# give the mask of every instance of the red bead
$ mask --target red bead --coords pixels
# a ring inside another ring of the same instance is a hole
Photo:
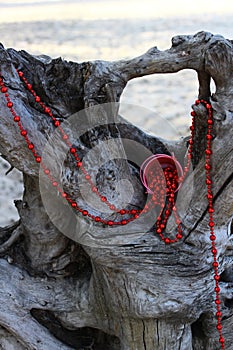
[[[170,244],[171,242],[172,241],[168,238],[165,238],[164,242],[167,244]]]
[[[196,115],[195,111],[191,111],[190,115],[191,113],[191,116],[195,117],[193,116],[197,116]]]
[[[220,318],[222,317],[222,312],[221,311],[217,311],[216,314],[217,317]]]
[[[220,343],[224,344],[225,340],[224,340],[223,336],[220,336],[219,341]]]
[[[20,76],[22,78],[24,75],[25,74],[21,71],[18,71],[19,78]]]
[[[207,134],[206,137],[207,140],[212,140],[212,138],[213,138],[211,134]]]
[[[216,237],[213,233],[211,236],[210,234],[210,239],[211,241],[215,241],[216,239]]]
[[[159,228],[155,231],[159,234],[163,233],[162,232],[162,229],[160,228]]]
[[[183,235],[180,233],[179,232],[176,236],[177,239],[182,239]]]
[[[6,93],[8,90],[4,85],[1,89],[2,94],[3,93]]]
[[[15,122],[19,122],[20,121],[20,117],[19,116],[15,116],[14,119]]]
[[[12,108],[13,107],[13,103],[12,102],[8,102],[7,105],[8,108]]]
[[[134,215],[138,212],[134,209],[133,209],[129,212],[133,215]]]
[[[212,180],[208,179],[206,179],[206,183],[207,185],[211,185],[212,184]]]
[[[68,139],[68,135],[64,134],[66,135],[63,135],[63,139],[66,140]]]
[[[93,186],[92,188],[92,192],[97,193],[98,191],[97,187]]]
[[[50,108],[46,107],[44,109],[45,113],[49,114],[51,112]]]
[[[216,248],[212,248],[212,254],[216,256],[217,252],[217,249]]]
[[[211,169],[211,165],[207,163],[205,166],[205,168],[206,170],[210,170]]]
[[[66,198],[67,197],[67,193],[63,192],[62,195],[63,198]]]
[[[87,216],[88,215],[88,211],[87,210],[83,210],[82,212],[83,216]]]
[[[223,325],[219,324],[215,327],[219,330],[222,330],[222,326]]]
[[[77,162],[77,167],[82,167],[82,162]]]
[[[76,202],[72,202],[71,205],[74,209],[75,208],[77,207],[77,203]]]
[[[104,202],[108,201],[106,200],[108,199],[104,196],[101,196],[101,200]]]
[[[56,120],[55,122],[54,120],[54,126],[56,127],[60,126],[60,121]]]
[[[47,176],[48,175],[50,174],[50,170],[49,169],[45,169],[44,172]]]
[[[27,86],[28,90],[32,90],[32,85],[31,84],[27,84]]]
[[[72,147],[70,149],[70,153],[75,154],[76,152],[76,148]]]
[[[33,148],[34,150],[34,146],[31,142],[28,146],[28,149],[32,150]]]
[[[121,215],[123,215],[127,212],[123,209],[121,209],[120,212]]]
[[[214,213],[214,208],[209,208],[208,211],[210,213]]]
[[[208,119],[207,121],[208,125],[212,125],[213,124],[213,120],[212,119]]]
[[[215,287],[215,292],[218,293],[220,292],[220,287]]]
[[[114,222],[110,220],[110,221],[107,222],[108,225],[111,226],[115,223]]]
[[[96,218],[95,216],[95,221],[98,222],[102,221],[101,220],[101,218],[97,216]]]
[[[209,227],[214,227],[214,225],[215,225],[213,221],[210,221],[209,223]]]
[[[137,215],[136,213],[134,216],[135,219],[138,219],[139,217],[138,213]]]
[[[41,162],[41,157],[37,156],[36,158],[36,162],[39,163]]]
[[[213,195],[210,193],[208,193],[207,197],[210,201],[211,200],[213,199]]]
[[[215,274],[214,278],[217,282],[218,281],[220,280],[220,276],[217,274]]]
[[[192,124],[192,126],[190,126],[190,130],[193,131],[195,130],[195,128]]]
[[[208,103],[207,102],[206,107],[207,109],[211,109],[213,107]]]
[[[176,224],[179,225],[181,224],[181,222],[179,218],[176,218]]]
[[[222,302],[218,299],[215,299],[215,303],[216,305],[220,305],[221,303]]]
[[[211,155],[212,153],[213,152],[209,149],[208,149],[205,151],[206,155]]]
[[[122,220],[121,223],[122,225],[126,225],[127,224],[127,220]]]
[[[35,99],[36,102],[40,102],[41,100],[39,96],[36,96]]]
[[[27,135],[27,131],[26,130],[22,130],[21,133],[22,136],[26,136]]]
[[[57,185],[59,184],[55,181],[51,184],[55,187],[59,186]]]
[[[111,205],[108,207],[112,210],[115,210],[117,208],[113,205]]]
[[[90,180],[91,179],[90,175],[86,175],[85,178],[86,180]]]
[[[198,98],[195,102],[196,105],[200,104],[200,102],[201,102]]]

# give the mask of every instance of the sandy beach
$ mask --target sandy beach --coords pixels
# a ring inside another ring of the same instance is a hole
[[[32,54],[45,54],[54,58],[60,56],[65,59],[79,62],[98,59],[105,60],[114,60],[131,58],[142,54],[151,47],[156,46],[163,51],[171,46],[171,37],[180,34],[193,34],[202,30],[208,31],[232,39],[233,35],[232,27],[233,21],[233,1],[224,0],[220,3],[216,1],[206,4],[199,0],[191,2],[183,1],[156,1],[148,0],[142,1],[100,1],[96,0],[80,1],[49,0],[43,1],[19,0],[5,1],[0,0],[0,42],[6,47],[12,47],[18,50],[24,49]],[[126,112],[126,117],[134,123],[150,132],[164,136],[159,125],[163,119],[166,123],[171,123],[175,135],[179,137],[187,135],[190,121],[190,108],[197,96],[198,85],[195,72],[188,70],[173,74],[148,76],[129,82],[121,98],[122,105],[128,103],[145,107],[154,113],[154,118],[147,118],[136,116]],[[17,213],[13,201],[22,197],[22,175],[15,169],[7,176],[4,175],[10,165],[1,159],[0,164],[0,226],[6,225],[17,219]]]

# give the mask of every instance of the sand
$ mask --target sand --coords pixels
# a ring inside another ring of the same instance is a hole
[[[15,0],[9,2],[0,0],[0,41],[6,47],[12,47],[19,50],[23,49],[33,54],[45,54],[54,58],[60,56],[65,59],[79,62],[98,59],[107,60],[115,60],[136,57],[155,45],[162,50],[168,49],[171,44],[171,38],[178,34],[193,34],[201,30],[220,34],[228,38],[232,38],[233,2],[225,0],[220,2],[212,1],[211,6],[200,0],[190,2],[186,1],[160,1],[150,0],[138,1],[134,0],[102,1],[95,0],[81,1],[48,1]],[[127,86],[121,98],[121,103],[143,106],[154,113],[149,118],[139,113],[130,113],[130,107],[124,108],[124,116],[146,130],[164,137],[177,137],[186,136],[188,132],[190,107],[197,96],[198,85],[195,72],[188,70],[174,74],[158,75],[144,77],[131,81]],[[14,169],[8,176],[3,175],[9,165],[4,161],[0,161],[0,226],[7,225],[17,219],[17,213],[13,201],[22,197],[22,175]],[[214,83],[211,88],[214,92]]]

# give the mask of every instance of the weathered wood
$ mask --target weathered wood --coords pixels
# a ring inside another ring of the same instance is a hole
[[[1,94],[0,99],[0,151],[4,158],[24,173],[25,194],[22,201],[15,202],[21,219],[18,224],[0,230],[1,277],[2,285],[1,289],[0,324],[16,337],[26,349],[57,349],[166,350],[202,350],[219,348],[215,317],[214,292],[211,246],[208,235],[208,222],[204,162],[205,137],[207,116],[204,106],[194,106],[197,117],[193,166],[193,170],[178,193],[177,206],[182,218],[184,237],[183,241],[167,247],[153,233],[152,225],[155,216],[144,216],[140,220],[120,228],[107,229],[76,215],[43,178],[34,160],[23,141]],[[232,320],[233,266],[231,220],[233,215],[232,166],[233,157],[232,136],[232,65],[233,45],[231,41],[205,32],[201,32],[193,36],[178,36],[172,39],[172,47],[164,52],[154,48],[137,58],[112,62],[98,61],[80,63],[68,62],[43,56],[35,57],[23,51],[7,50],[0,46],[0,70],[16,110],[37,150],[44,150],[43,159],[48,162],[67,192],[75,197],[83,208],[87,206],[82,190],[76,165],[56,136],[50,120],[38,107],[19,79],[15,69],[22,69],[38,94],[68,130],[71,141],[85,158],[87,171],[94,177],[99,172],[97,183],[99,190],[117,207],[122,204],[122,199],[114,190],[123,178],[125,186],[123,190],[126,198],[131,198],[127,208],[143,208],[146,197],[138,175],[138,168],[129,157],[136,154],[140,165],[146,156],[157,153],[173,153],[182,163],[187,150],[185,140],[172,142],[148,135],[118,116],[119,100],[123,90],[129,80],[149,74],[162,73],[175,73],[182,69],[192,69],[196,71],[199,82],[199,97],[211,101],[214,112],[214,131],[212,171],[218,256],[221,275],[221,292],[224,334],[226,341],[226,349],[233,350]],[[168,226],[168,235],[176,235],[176,228],[172,218]],[[89,151],[97,149],[101,169],[94,161],[95,156]],[[215,81],[216,91],[211,95],[210,78]],[[97,216],[96,202],[93,207],[88,205],[89,212]],[[103,213],[107,219],[117,218],[111,211]],[[114,156],[109,162],[109,152],[107,144]],[[23,326],[19,323],[23,317]]]

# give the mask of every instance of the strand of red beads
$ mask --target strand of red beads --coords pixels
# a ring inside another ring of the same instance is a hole
[[[50,108],[46,106],[39,96],[36,93],[32,86],[28,81],[24,75],[22,71],[17,70],[20,79],[25,85],[28,90],[33,96],[35,100],[42,108],[45,114],[47,114],[52,120],[55,127],[58,128],[62,138],[69,148],[69,150],[73,157],[75,158],[77,167],[81,170],[87,181],[91,187],[93,192],[99,197],[101,201],[105,203],[111,210],[123,215],[129,214],[130,215],[136,215],[142,212],[140,210],[133,209],[129,210],[123,209],[118,209],[112,204],[108,201],[106,197],[100,194],[97,188],[92,181],[91,177],[86,170],[82,163],[77,151],[77,148],[72,145],[70,141],[68,136],[63,129],[59,120],[53,116],[53,114]],[[100,222],[106,224],[106,221],[102,222],[100,219]],[[131,219],[127,219],[128,222],[132,221]],[[124,219],[122,224],[126,224],[125,221]],[[112,223],[110,220],[110,226]]]
[[[202,104],[206,107],[207,111],[207,122],[206,147],[205,153],[206,157],[205,165],[206,175],[207,194],[208,204],[209,224],[211,247],[213,258],[213,263],[215,286],[215,298],[217,325],[216,327],[219,333],[219,341],[221,345],[222,349],[225,349],[225,342],[222,331],[222,326],[221,322],[222,314],[221,310],[220,289],[219,282],[220,278],[219,271],[219,265],[217,259],[216,236],[214,230],[214,225],[215,227],[213,215],[214,214],[213,201],[212,183],[211,174],[211,166],[212,144],[213,135],[212,137],[213,114],[213,110],[211,104],[202,99],[195,102],[196,105]],[[194,110],[192,113],[194,117],[195,115]]]
[[[54,117],[51,111],[41,100],[34,90],[31,84],[27,80],[24,76],[23,72],[17,71],[20,78],[24,83],[26,87],[34,97],[36,102],[40,104],[43,109],[45,114],[49,115],[52,120],[55,127],[58,128],[61,134],[64,141],[68,145],[70,153],[75,157],[77,166],[82,171],[84,175],[86,180],[90,183],[92,190],[95,193],[100,197],[101,201],[107,204],[111,210],[113,210],[123,216],[129,214],[133,216],[132,218],[129,218],[118,221],[105,220],[98,216],[95,216],[91,214],[86,210],[79,207],[75,201],[66,193],[59,187],[58,182],[54,179],[50,173],[50,171],[43,162],[41,157],[35,150],[34,144],[30,140],[27,132],[23,127],[20,116],[18,116],[14,109],[13,104],[10,98],[7,87],[4,82],[1,73],[0,76],[0,83],[1,91],[4,95],[6,99],[7,105],[12,115],[20,130],[21,135],[23,136],[27,144],[28,148],[33,154],[37,163],[41,163],[40,164],[44,172],[48,177],[52,184],[57,190],[61,195],[64,198],[69,202],[72,207],[83,215],[89,217],[96,222],[99,222],[105,225],[113,226],[114,225],[125,225],[130,222],[138,218],[142,211],[134,209],[129,210],[123,209],[116,209],[115,206],[108,202],[106,197],[101,195],[98,190],[94,185],[91,180],[90,176],[85,169],[82,164],[81,160],[78,155],[76,148],[72,146],[67,135],[62,128],[58,119]]]
[[[191,135],[189,141],[189,145],[187,157],[187,163],[184,169],[183,176],[180,178],[178,178],[177,170],[173,175],[172,179],[169,179],[169,168],[168,173],[164,172],[166,180],[172,180],[170,186],[167,186],[167,190],[169,194],[168,202],[168,206],[165,211],[163,220],[159,215],[156,224],[156,232],[160,237],[166,244],[171,244],[176,242],[183,238],[181,223],[181,221],[178,215],[177,210],[175,203],[175,191],[177,188],[179,182],[182,183],[186,177],[190,169],[192,157],[194,140],[195,122],[195,113],[193,110],[191,113],[192,118],[192,122],[190,127],[190,131]],[[176,237],[172,239],[168,237],[165,237],[163,233],[166,227],[167,222],[171,214],[173,212],[177,226],[177,232]],[[167,178],[168,175],[168,179]]]

